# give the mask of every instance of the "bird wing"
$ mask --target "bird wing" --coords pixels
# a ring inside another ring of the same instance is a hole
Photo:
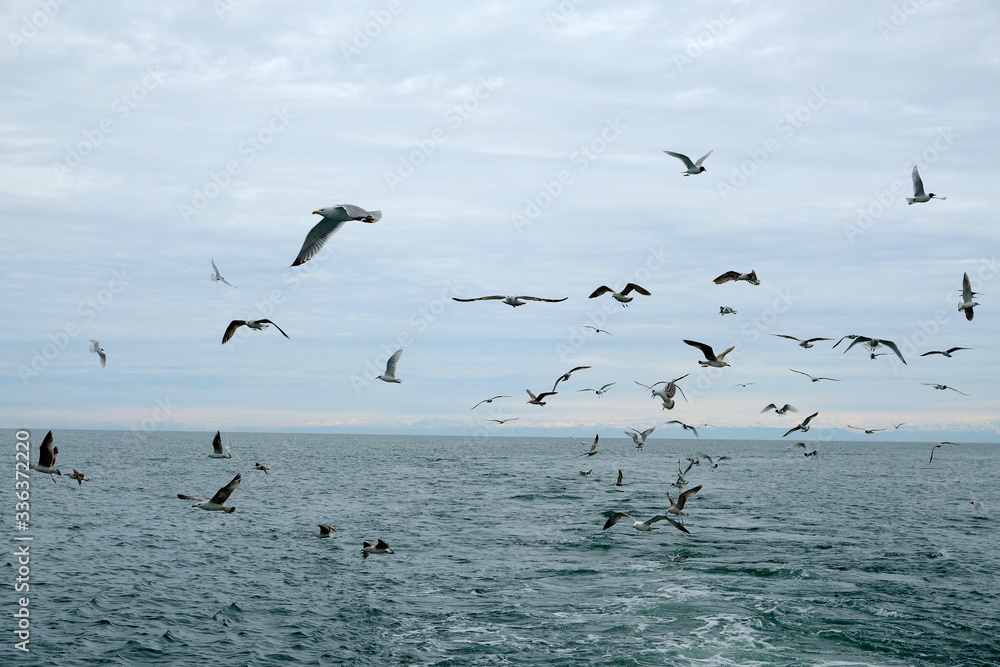
[[[804,419],[800,426],[804,426],[808,425],[811,420],[819,414],[817,411]]]
[[[102,368],[106,367],[106,354],[102,349],[97,351],[102,367]]]
[[[382,215],[381,211],[368,211],[358,206],[350,204],[342,204],[335,207],[342,209],[352,220],[361,221],[368,221],[367,218],[372,218],[371,223],[381,219]]]
[[[836,348],[843,340],[848,339],[856,339],[860,336],[854,335],[846,335],[843,337],[833,346],[831,347]]]
[[[727,349],[723,352],[722,353],[717,355],[717,360],[722,361],[727,354],[734,350],[735,346],[731,346],[731,347]]]
[[[654,431],[656,427],[654,426],[640,433],[642,439],[644,440]]]
[[[711,346],[706,344],[695,341],[684,339],[683,342],[689,345],[697,348],[701,350],[706,359],[710,361],[717,358]]]
[[[689,157],[683,154],[678,153],[670,151],[664,150],[665,153],[676,158],[680,159],[685,165],[688,169],[692,169],[696,166]]]
[[[53,435],[51,429],[44,438],[39,450],[39,455],[38,466],[45,467],[52,467],[54,464],[56,455],[53,446]]]
[[[782,408],[783,412],[784,411],[798,412],[798,410],[789,404],[786,403]]]
[[[222,344],[224,344],[230,340],[233,336],[238,328],[245,325],[247,321],[237,320],[233,320],[228,326],[223,336],[222,340]]]
[[[328,534],[333,531],[332,527],[326,524],[319,524],[319,528],[321,529],[321,533],[326,534]]]
[[[309,231],[297,256],[291,266],[298,266],[304,263],[316,255],[328,239],[344,225],[344,220],[335,220],[324,217]]]
[[[762,414],[772,409],[777,409],[777,407],[774,403],[769,403],[768,405],[763,408],[760,412]]]
[[[204,502],[204,500],[203,499],[190,496],[181,494],[176,494],[179,499],[191,501]]]
[[[699,485],[680,494],[677,501],[676,505],[678,510],[682,509],[690,496],[697,494],[701,489],[703,485]]]
[[[831,340],[833,339],[822,337],[816,337],[805,340],[804,342],[809,343],[815,342],[818,341]]]
[[[967,350],[971,348],[957,347],[953,347],[947,350],[949,354],[959,350]]]
[[[482,400],[473,406],[470,410],[475,408],[484,403],[488,401],[485,399],[483,400]]]
[[[382,550],[387,550],[392,551],[388,544],[382,538],[378,539],[376,544],[376,548]]]
[[[462,298],[452,297],[452,299],[458,302],[471,302],[481,300],[500,300],[506,297],[503,295],[494,295],[490,296],[486,296],[473,298]]]
[[[812,376],[807,373],[795,370],[796,369],[789,369],[790,371],[807,376],[807,377],[811,378],[814,376]]]
[[[703,164],[704,160],[708,158],[712,153],[714,149],[713,149],[697,160],[694,165],[695,167],[699,167]]]
[[[598,288],[592,293],[590,294],[588,298],[595,298],[607,293],[614,291],[607,286],[603,285]]]
[[[402,348],[393,353],[393,355],[387,360],[386,369],[386,375],[393,377],[395,376],[398,361],[403,351]]]
[[[739,277],[740,273],[736,271],[728,271],[719,276],[712,281],[716,284],[722,284],[731,281],[735,281]]]
[[[793,336],[781,334],[770,334],[777,337],[781,337],[802,342],[797,338]]]
[[[287,334],[277,325],[272,321],[268,319],[258,320],[258,323],[261,323],[273,325],[280,332],[285,336],[283,337],[289,338]]]
[[[616,383],[612,382],[605,385],[601,387],[600,391],[603,392],[605,391]]]
[[[832,378],[824,377],[818,377],[817,380],[823,380],[836,381],[840,381],[842,380]]]
[[[696,427],[684,424],[683,427],[688,430],[692,431],[696,437],[700,439],[700,436],[697,431]]]
[[[623,290],[621,294],[625,295],[629,294],[631,291],[635,291],[640,294],[648,296],[652,294],[648,290],[634,283],[629,282]]]
[[[947,387],[945,388],[950,389],[959,393],[963,395],[969,396],[969,394],[962,392],[958,390],[953,387]]]
[[[892,350],[901,361],[906,365],[905,359],[903,357],[895,343],[892,341],[884,340],[880,340],[879,342]]]
[[[714,465],[712,457],[706,454],[702,453],[698,453],[697,456],[701,458],[703,458],[708,461],[710,465]]]
[[[863,428],[854,426],[848,424],[847,426],[850,428],[857,430],[864,430]]]
[[[785,437],[791,433],[802,429],[802,425],[798,425],[798,426],[792,428],[781,437]]]
[[[607,520],[602,529],[602,530],[606,530],[617,524],[620,519],[624,517],[631,517],[628,513],[622,512],[616,512]]]
[[[852,348],[857,344],[862,343],[871,342],[871,338],[860,336],[854,336],[852,341],[850,345],[845,349],[844,353],[848,352]],[[848,336],[844,338],[851,337]]]
[[[967,272],[963,276],[963,286],[962,290],[963,294],[963,301],[970,301],[973,295],[969,278]]]
[[[212,258],[211,261],[212,266],[216,276],[221,278],[221,275],[214,261],[214,258]]]
[[[915,165],[912,171],[912,179],[915,197],[921,197],[925,195],[924,188],[922,181],[918,172],[917,166]]]
[[[755,270],[752,270],[749,275],[747,280],[750,284],[755,285],[759,285],[760,283],[759,279],[757,278]]]
[[[220,489],[212,498],[210,501],[211,502],[222,506],[239,485],[241,481],[241,475],[239,472],[228,484]]]
[[[515,297],[516,299],[537,301],[542,302],[550,302],[552,303],[565,301],[569,297],[564,297],[560,299],[553,299],[545,298],[530,296],[519,295]]]
[[[223,454],[223,447],[221,439],[221,434],[218,430],[213,439],[213,449],[215,454]]]
[[[683,532],[690,534],[688,530],[681,524],[673,519],[665,515],[658,515],[653,517],[644,523],[652,524],[659,521],[665,520],[675,527]]]

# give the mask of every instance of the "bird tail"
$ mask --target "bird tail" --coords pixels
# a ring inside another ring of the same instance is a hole
[[[223,508],[224,513],[230,514],[234,512],[235,511],[235,507],[227,507]]]

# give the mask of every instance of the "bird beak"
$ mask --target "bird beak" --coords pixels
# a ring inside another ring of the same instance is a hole
[[[319,211],[313,211],[312,214],[319,214]]]

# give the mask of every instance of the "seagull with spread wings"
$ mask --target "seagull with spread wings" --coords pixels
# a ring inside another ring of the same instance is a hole
[[[210,277],[213,282],[222,282],[230,286],[235,288],[236,286],[228,282],[220,273],[214,261],[214,258],[211,258],[211,262],[213,269],[213,273]]]
[[[191,507],[199,507],[204,510],[211,511],[222,511],[228,514],[235,512],[235,507],[225,505],[226,501],[239,485],[241,481],[241,475],[239,472],[227,485],[218,490],[210,500],[206,501],[202,499],[180,494],[176,495],[179,499],[193,501],[198,501]]]
[[[804,375],[810,378],[811,381],[815,383],[821,380],[840,381],[839,379],[830,378],[826,377],[814,377],[807,373],[793,369],[788,369],[791,371],[800,374]]]
[[[934,389],[941,390],[951,390],[961,394],[965,396],[970,396],[966,393],[949,386],[941,384],[932,383],[928,383],[922,382],[921,384],[928,386],[932,386]]]
[[[703,162],[712,154],[714,148],[697,160],[693,162],[688,156],[673,151],[663,150],[663,152],[682,161],[687,169],[681,174],[684,176],[697,175],[708,170],[703,166]]]
[[[909,205],[916,203],[922,203],[930,201],[933,198],[937,198],[940,200],[946,200],[948,197],[940,197],[933,193],[925,194],[924,187],[916,165],[915,164],[911,174],[914,192],[914,197],[905,199]]]
[[[665,424],[677,424],[681,426],[684,430],[691,431],[696,437],[700,439],[700,437],[697,431],[696,427],[687,424],[679,420],[671,420],[664,423]]]
[[[480,405],[484,403],[490,403],[499,398],[511,397],[504,395],[499,395],[486,399],[485,398],[469,409],[473,410]]]
[[[955,351],[964,350],[969,350],[972,348],[960,347],[952,347],[946,350],[935,350],[929,351],[918,356],[924,357],[932,355],[937,354],[941,355],[945,357],[951,358]]]
[[[637,284],[629,282],[620,293],[607,286],[603,285],[596,289],[588,298],[595,298],[607,293],[611,293],[613,298],[621,303],[623,307],[627,307],[628,303],[632,301],[634,297],[627,296],[630,292],[634,291],[641,295],[650,296],[651,294],[648,290]]]
[[[900,360],[906,365],[906,362],[895,343],[889,340],[865,337],[863,336],[853,336],[852,342],[845,350],[845,354],[856,345],[861,344],[868,348],[873,360],[880,355],[876,355],[875,350],[880,346],[886,347],[893,351]]]
[[[829,338],[818,337],[802,340],[790,335],[778,334],[770,334],[774,336],[793,340],[798,342],[799,346],[807,349],[813,347],[813,343],[820,341],[833,340]]]
[[[973,320],[974,312],[974,306],[981,305],[972,299],[977,293],[972,291],[970,281],[967,272],[963,275],[962,297],[962,301],[958,306],[959,313],[964,311],[966,317],[969,321]]]
[[[645,521],[640,521],[627,512],[616,512],[605,523],[602,530],[606,530],[614,526],[623,518],[627,517],[633,521],[633,528],[638,531],[645,533],[659,528],[653,524],[665,520],[682,532],[690,533],[683,525],[666,515],[657,515]]]
[[[798,425],[787,431],[782,437],[785,437],[790,434],[797,431],[807,432],[811,428],[810,423],[811,420],[816,417],[820,413],[816,412],[807,417]]]
[[[381,219],[382,215],[381,211],[370,211],[351,204],[338,204],[316,210],[311,213],[321,215],[322,219],[314,225],[307,235],[297,256],[291,266],[299,266],[315,256],[331,236],[342,227],[346,221],[359,221],[369,223],[374,223]]]
[[[555,303],[565,301],[568,297],[557,299],[544,298],[532,296],[518,295],[495,295],[472,298],[464,298],[452,297],[453,300],[459,302],[470,302],[484,300],[501,300],[502,302],[515,308],[523,305],[528,301],[546,302]]]
[[[730,366],[730,364],[723,361],[724,357],[736,347],[732,346],[717,356],[710,345],[690,340],[684,339],[683,342],[689,345],[700,349],[707,360],[703,361],[698,359],[698,363],[703,367],[716,367],[720,368],[726,366]]]
[[[736,271],[729,271],[722,274],[712,281],[716,284],[721,284],[732,281],[745,281],[755,286],[760,284],[754,269],[748,273],[743,273]]]
[[[222,345],[230,340],[241,326],[246,326],[250,329],[260,331],[268,328],[268,325],[273,325],[284,337],[289,338],[289,336],[277,325],[268,319],[262,319],[258,320],[251,320],[247,321],[241,320],[233,320],[228,326],[222,339]]]

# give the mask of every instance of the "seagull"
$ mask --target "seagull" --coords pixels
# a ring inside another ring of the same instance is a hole
[[[774,403],[771,403],[766,406],[760,412],[761,414],[770,410],[773,408],[777,415],[784,416],[788,411],[794,412],[798,412],[798,410],[789,404],[786,404],[779,409]]]
[[[605,333],[609,335],[612,335],[609,331],[602,329],[589,325],[583,325],[583,328],[587,328],[591,329],[595,331],[595,333],[601,333],[601,332]]]
[[[701,367],[716,367],[720,368],[726,366],[730,366],[730,364],[723,361],[724,357],[736,347],[732,346],[717,356],[712,347],[706,344],[690,340],[684,339],[683,342],[696,348],[700,349],[706,358],[706,361],[698,360]]]
[[[969,394],[960,391],[952,387],[946,385],[933,383],[922,383],[922,384],[933,387],[938,390],[944,390],[949,389],[956,392],[969,397]]]
[[[646,521],[640,521],[636,519],[631,515],[625,512],[616,512],[605,523],[602,530],[606,530],[618,523],[620,519],[627,517],[633,520],[633,528],[638,531],[648,532],[657,529],[653,524],[660,521],[665,520],[678,529],[686,533],[690,533],[684,526],[666,515],[657,515]]]
[[[559,382],[564,381],[568,381],[572,373],[577,371],[591,368],[591,366],[578,366],[568,371],[559,377],[555,382],[553,389],[554,392]]]
[[[199,507],[204,510],[211,511],[222,511],[226,513],[231,513],[235,511],[235,507],[224,504],[229,497],[239,485],[241,481],[241,474],[238,473],[228,484],[220,489],[210,500],[206,501],[202,499],[180,494],[176,496],[182,500],[199,501],[191,507]]]
[[[982,509],[983,505],[980,499],[973,493],[970,494],[971,500],[970,504],[973,506],[973,513],[978,514]]]
[[[103,369],[106,365],[106,353],[100,345],[98,341],[94,339],[90,339],[91,344],[90,348],[90,352],[98,354]]]
[[[808,431],[811,427],[808,423],[820,413],[816,412],[809,416],[804,419],[800,424],[786,432],[782,437],[785,437],[791,433],[800,430],[804,432]]]
[[[858,427],[850,425],[847,426],[853,429],[862,431],[867,434],[872,434],[886,430],[885,428],[877,429],[866,429],[862,427]]]
[[[833,340],[828,338],[819,337],[802,340],[790,335],[778,334],[770,334],[774,336],[798,341],[799,346],[807,349],[812,348],[814,342],[818,341]]]
[[[640,433],[635,429],[629,427],[629,430],[624,432],[631,437],[636,447],[640,449],[644,446],[647,437],[657,428],[654,426]]]
[[[590,469],[586,471],[580,471],[580,476],[582,476],[587,477],[591,475],[593,469]]]
[[[909,205],[916,203],[929,202],[931,198],[937,198],[944,201],[948,197],[939,197],[933,193],[927,194],[924,193],[924,187],[916,165],[915,165],[911,174],[913,183],[914,193],[914,197],[905,199]]]
[[[322,538],[331,538],[329,537],[337,538],[331,534],[336,531],[330,526],[326,524],[319,524],[320,532],[313,535]]]
[[[619,487],[623,486],[623,474],[621,469],[619,469],[618,472],[618,476],[615,485]]]
[[[460,302],[469,302],[481,300],[501,300],[506,304],[516,308],[517,307],[523,305],[528,301],[550,302],[553,303],[565,301],[568,297],[557,299],[552,299],[521,295],[517,296],[511,295],[512,296],[494,295],[467,299],[452,297],[453,300]]]
[[[958,347],[953,347],[943,351],[937,350],[929,351],[920,355],[921,357],[928,356],[935,354],[939,354],[949,358],[951,358],[954,352],[960,350],[969,350],[972,348]]]
[[[255,462],[255,470],[262,471],[266,473],[264,474],[268,474],[268,470],[270,469],[263,465],[258,462]]]
[[[727,456],[723,456],[719,457],[713,462],[713,458],[703,453],[698,453],[698,456],[707,460],[712,470],[716,469],[722,461],[731,460],[731,457]]]
[[[668,514],[672,514],[678,516],[689,516],[683,509],[688,499],[689,498],[697,493],[702,489],[702,484],[687,491],[680,493],[676,503],[667,491],[667,496],[670,503],[670,507],[667,511]]]
[[[30,463],[28,468],[50,475],[54,483],[54,475],[61,476],[61,472],[54,467],[58,452],[58,447],[53,447],[53,435],[51,429],[44,438],[39,450],[39,458],[37,463]]]
[[[309,231],[297,256],[291,266],[298,266],[304,263],[316,255],[325,243],[345,222],[353,220],[369,223],[374,223],[381,219],[382,215],[381,211],[368,211],[360,207],[349,204],[339,204],[313,211],[312,213],[321,215],[322,219]]]
[[[220,273],[215,263],[213,258],[211,261],[213,269],[213,274],[211,275],[211,279],[214,283],[220,281],[232,287],[236,287],[227,281]]]
[[[863,336],[856,335],[850,334],[852,335],[846,335],[841,338],[832,348],[836,348],[843,340],[847,339],[851,339],[852,341],[862,337]]]
[[[484,403],[491,403],[495,400],[499,398],[505,398],[511,396],[500,395],[490,398],[482,400],[475,405],[469,409],[473,410],[480,405]]]
[[[981,305],[972,300],[976,293],[972,291],[967,271],[963,276],[962,301],[958,306],[959,312],[964,311],[967,320],[972,321],[974,313],[973,306]]]
[[[869,348],[871,355],[871,360],[876,358],[875,349],[881,345],[887,347],[894,352],[899,359],[905,364],[906,363],[897,346],[893,341],[871,338],[860,336],[853,336],[854,340],[851,343],[845,350],[845,354],[854,346],[860,343]]]
[[[591,391],[595,392],[598,397],[600,397],[609,390],[609,388],[615,384],[615,382],[612,382],[605,385],[598,389],[589,388],[583,389],[578,390],[578,392]]]
[[[375,378],[390,383],[401,383],[401,379],[395,377],[398,361],[403,351],[402,348],[392,354],[387,361],[385,372]]]
[[[589,457],[594,455],[597,453],[597,449],[599,434],[595,435],[595,439],[589,451],[585,452],[581,455],[587,456]]]
[[[899,428],[906,423],[901,423],[899,424],[893,424],[894,428],[894,430]]]
[[[788,369],[791,371],[800,374],[804,375],[810,378],[813,383],[820,381],[818,380],[840,381],[842,380],[832,378],[824,377],[814,377],[807,373],[793,369]]]
[[[689,464],[687,468],[682,471],[680,459],[678,459],[678,474],[677,479],[670,484],[676,488],[681,489],[688,484],[686,477],[687,472],[689,472],[694,465],[694,460],[689,458]]]
[[[737,314],[736,310],[730,307],[726,306],[720,306],[720,315],[733,314]]]
[[[74,468],[72,474],[68,475],[69,478],[78,481],[78,485],[82,486],[82,482],[86,481],[90,481],[90,479],[84,476],[84,474]]]
[[[378,539],[376,545],[366,541],[363,544],[363,558],[367,559],[370,554],[394,554],[394,552],[384,540]]]
[[[815,457],[818,462],[819,456],[818,450],[813,450],[812,452],[806,451],[806,444],[803,442],[799,442],[787,448],[789,449],[798,448],[802,448],[804,457]]]
[[[228,459],[232,457],[231,453],[224,452],[220,432],[218,430],[213,439],[213,453],[207,456],[210,458],[217,459]]]
[[[672,409],[675,404],[673,398],[678,390],[687,402],[686,396],[683,391],[676,383],[690,375],[685,373],[685,375],[670,381],[660,381],[651,386],[649,386],[633,381],[637,384],[651,391],[651,397],[658,397],[662,400],[663,404],[661,409]],[[660,384],[665,384],[664,388],[659,390],[654,387]]]
[[[622,303],[622,307],[627,307],[628,302],[632,301],[634,297],[626,296],[633,291],[646,296],[652,295],[648,290],[634,283],[629,282],[621,292],[617,292],[609,287],[603,285],[596,289],[588,298],[595,298],[606,293],[611,293],[614,299]]]
[[[940,443],[933,446],[931,452],[930,457],[929,464],[932,463],[935,450],[940,447],[944,445],[957,445],[958,443],[948,441],[944,441]]]
[[[732,281],[746,281],[753,285],[759,285],[760,283],[754,269],[750,273],[741,273],[737,271],[729,271],[719,276],[712,281],[716,284],[721,284]]]
[[[740,387],[745,388],[748,386],[756,384],[752,382],[747,382],[749,383],[739,383],[732,386],[736,387]]]
[[[543,406],[547,404],[543,399],[549,396],[558,394],[554,391],[540,393],[537,396],[529,390],[525,389],[529,396],[529,401],[526,402],[529,404]]]
[[[714,149],[711,150],[695,162],[692,162],[690,158],[683,154],[665,150],[663,152],[673,157],[680,159],[686,166],[686,171],[682,172],[683,176],[696,175],[708,170],[703,165],[704,160],[708,158],[712,153]]]
[[[268,319],[263,319],[259,320],[251,320],[247,321],[241,320],[233,320],[228,326],[225,332],[221,343],[224,344],[232,338],[238,328],[244,325],[253,330],[265,330],[269,325],[273,325],[284,337],[289,338],[287,334],[277,325]]]
[[[487,421],[492,421],[502,425],[503,424],[509,421],[518,420],[519,416],[514,418],[500,419],[487,419]]]
[[[677,420],[671,420],[664,423],[667,424],[676,424],[681,425],[684,430],[688,430],[692,432],[696,437],[700,438],[697,431],[696,427],[687,424],[681,421]]]

